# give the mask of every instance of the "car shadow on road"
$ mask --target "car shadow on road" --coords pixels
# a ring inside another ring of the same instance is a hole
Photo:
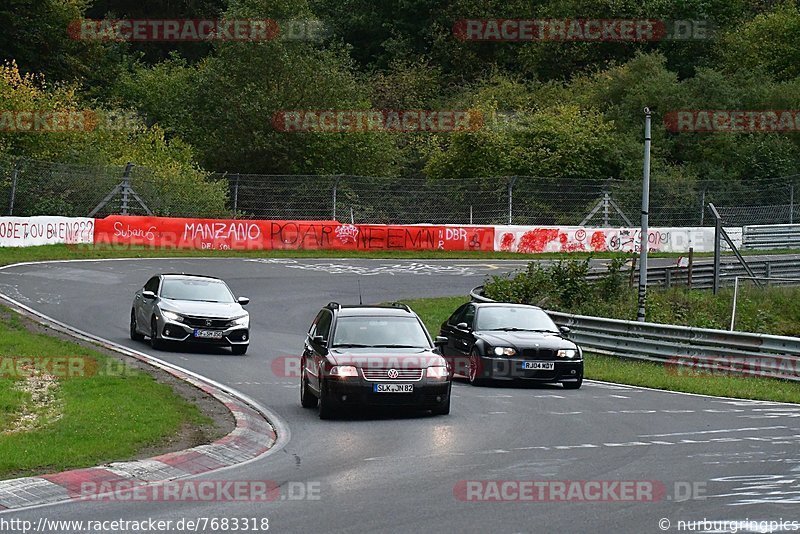
[[[246,357],[246,355],[242,356],[238,355],[233,355],[229,347],[198,344],[188,344],[168,343],[155,350],[151,349],[149,344],[146,340],[141,346],[150,350],[154,353],[179,353],[198,354],[242,357]]]
[[[488,384],[479,386],[472,386],[477,390],[507,389],[536,390],[565,391],[565,389],[561,384],[555,383],[547,383],[528,381],[495,381]],[[453,383],[469,386],[467,378],[453,377]]]

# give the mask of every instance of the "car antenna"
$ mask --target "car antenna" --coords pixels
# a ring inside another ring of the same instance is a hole
[[[359,305],[363,305],[362,296],[361,286],[360,281],[360,277],[357,278],[357,279],[359,294]]]

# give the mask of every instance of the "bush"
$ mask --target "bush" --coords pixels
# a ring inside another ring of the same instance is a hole
[[[587,303],[606,302],[617,302],[623,293],[624,276],[622,270],[626,257],[616,257],[610,262],[607,273],[595,281],[588,280],[590,258],[583,260],[562,260],[544,267],[538,262],[531,262],[525,271],[514,274],[496,275],[489,278],[484,285],[484,295],[495,300],[516,303],[532,304],[560,311],[566,311],[581,307]]]

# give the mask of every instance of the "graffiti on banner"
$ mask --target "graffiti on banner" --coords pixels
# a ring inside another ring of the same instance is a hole
[[[31,217],[9,217],[0,217],[0,247],[24,247],[57,244],[91,244],[94,239],[94,226],[95,220],[90,218],[41,216]]]
[[[641,244],[641,228],[601,228],[557,226],[540,227],[526,226],[495,226],[495,250],[525,253],[562,252],[639,252]],[[648,233],[648,251],[657,252],[687,252],[691,246],[696,252],[713,251],[714,229],[705,227],[695,228],[651,228]]]
[[[341,250],[494,250],[494,229],[490,227],[415,225],[363,225],[343,224],[333,221],[239,220],[188,219],[130,216],[112,216],[96,221],[95,243],[140,246],[159,248],[188,248],[206,250],[336,249]]]

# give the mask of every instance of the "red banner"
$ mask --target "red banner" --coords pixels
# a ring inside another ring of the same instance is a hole
[[[469,250],[494,251],[494,227],[446,225],[384,225],[344,224],[334,221],[238,220],[112,216],[95,220],[95,244],[133,245],[157,248],[186,248],[208,250],[271,250],[275,249],[393,250]]]

